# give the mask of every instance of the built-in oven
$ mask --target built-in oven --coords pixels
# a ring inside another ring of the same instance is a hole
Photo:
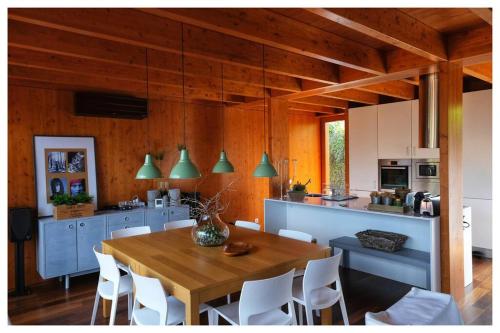
[[[395,160],[381,159],[378,161],[379,167],[379,190],[391,190],[403,188],[410,189],[412,180],[412,171],[411,173],[412,165],[411,160],[400,160],[402,159]]]

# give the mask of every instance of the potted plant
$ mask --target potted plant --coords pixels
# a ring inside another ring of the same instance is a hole
[[[379,192],[375,191],[374,191],[370,193],[371,203],[374,204],[380,204],[381,202],[381,194]]]
[[[292,189],[287,192],[289,197],[291,201],[299,202],[303,201],[307,193],[306,186],[311,182],[311,178],[304,184],[300,184],[302,183],[298,182],[292,186]]]
[[[93,197],[83,192],[73,196],[67,194],[63,194],[55,195],[52,202],[53,206],[53,215],[55,220],[63,219],[90,216],[94,215],[94,206],[92,203]]]

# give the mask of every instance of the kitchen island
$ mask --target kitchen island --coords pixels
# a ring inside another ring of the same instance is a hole
[[[370,198],[360,198],[341,202],[327,201],[317,197],[308,197],[302,202],[298,202],[276,199],[265,199],[265,232],[278,233],[279,229],[288,229],[301,231],[311,234],[319,244],[328,245],[330,240],[341,237],[355,237],[356,232],[372,229],[399,233],[409,236],[404,245],[405,248],[421,251],[428,252],[430,259],[430,281],[428,282],[427,272],[423,268],[370,255],[353,252],[349,253],[349,268],[358,270],[424,288],[429,288],[434,291],[440,291],[440,260],[439,217],[422,216],[412,211],[404,214],[373,211],[367,209]]]

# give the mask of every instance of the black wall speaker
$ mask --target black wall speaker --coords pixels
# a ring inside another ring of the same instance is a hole
[[[34,219],[35,217],[34,210],[31,208],[9,208],[9,216],[8,220],[10,232],[10,240],[13,242],[17,242],[22,241],[31,240],[33,232]]]

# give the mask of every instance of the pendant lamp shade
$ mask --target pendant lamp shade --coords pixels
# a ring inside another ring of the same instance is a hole
[[[201,177],[201,173],[191,160],[190,161],[188,150],[184,147],[180,152],[180,158],[176,165],[172,169],[169,178],[174,179],[192,179]]]
[[[230,161],[228,159],[225,151],[223,149],[220,154],[220,157],[218,161],[215,165],[212,170],[213,173],[233,173],[234,171],[234,167]]]
[[[161,172],[156,166],[154,163],[152,156],[148,153],[145,157],[145,161],[143,165],[138,171],[136,175],[136,179],[155,179],[160,178],[162,177]]]
[[[254,177],[272,177],[277,176],[277,172],[273,165],[270,163],[269,158],[266,152],[264,152],[261,159],[260,163],[257,166],[253,174]]]

